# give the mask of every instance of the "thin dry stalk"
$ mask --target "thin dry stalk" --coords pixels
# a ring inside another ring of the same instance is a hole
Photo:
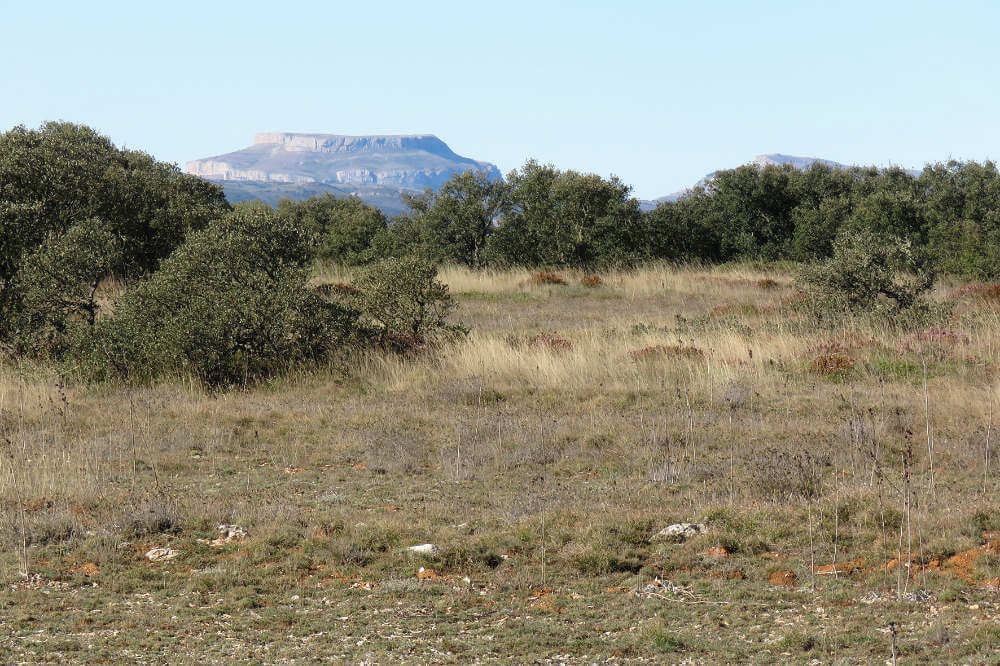
[[[9,471],[11,479],[11,486],[14,491],[14,496],[19,508],[18,513],[20,526],[21,538],[19,558],[20,572],[21,577],[26,580],[29,578],[29,567],[26,514],[24,498],[20,490],[19,483],[14,471],[12,460],[9,464]]]
[[[993,412],[994,404],[991,396],[989,408],[988,422],[985,440],[983,484],[983,495],[985,496],[988,491],[988,482],[990,462],[991,442]]]
[[[934,443],[931,428],[929,409],[929,394],[927,382],[927,375],[926,358],[922,358],[923,376],[923,386],[925,413],[926,438],[928,453],[929,481],[929,488],[932,496],[936,496],[934,460]]]

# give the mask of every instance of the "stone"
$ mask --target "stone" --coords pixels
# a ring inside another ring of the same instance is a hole
[[[199,539],[200,543],[205,543],[214,547],[221,547],[233,542],[237,542],[244,541],[248,536],[246,529],[238,525],[221,524],[216,528],[221,535],[215,539]]]
[[[221,538],[227,541],[246,539],[248,535],[246,529],[238,525],[220,524],[217,528],[221,534]]]
[[[683,522],[670,525],[659,532],[652,538],[655,540],[663,540],[676,542],[678,543],[686,541],[707,531],[707,525],[700,523],[691,523]]]
[[[165,561],[173,559],[179,555],[181,551],[163,547],[154,547],[145,553],[145,557],[149,560],[154,562]]]
[[[409,551],[416,554],[431,556],[432,557],[437,555],[441,550],[434,544],[428,543],[408,547]]]

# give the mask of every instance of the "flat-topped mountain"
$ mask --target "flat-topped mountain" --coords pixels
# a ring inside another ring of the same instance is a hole
[[[398,196],[404,192],[420,192],[427,188],[437,189],[455,174],[470,170],[482,170],[495,179],[502,178],[499,170],[492,164],[456,155],[439,137],[431,135],[374,135],[360,136],[272,132],[255,134],[253,146],[229,153],[191,161],[186,164],[186,172],[220,183],[231,201],[260,198],[273,204],[282,197],[301,198],[329,192],[342,197],[352,193],[390,213],[403,209]]]

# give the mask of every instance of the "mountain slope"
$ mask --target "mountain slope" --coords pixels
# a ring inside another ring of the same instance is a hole
[[[472,170],[483,170],[493,179],[501,179],[500,171],[492,164],[456,155],[442,140],[432,135],[378,135],[362,136],[286,133],[257,133],[252,146],[226,154],[191,161],[186,164],[186,172],[221,184],[232,202],[257,198],[273,203],[285,197],[298,199],[328,192],[340,196],[353,194],[391,213],[401,211],[400,195],[405,192],[421,192],[427,187],[437,189],[456,173]]]

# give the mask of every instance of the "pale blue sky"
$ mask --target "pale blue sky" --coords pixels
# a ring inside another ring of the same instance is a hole
[[[931,2],[735,2],[657,2],[649,0],[610,2],[305,2],[34,2],[0,0],[0,130],[58,119],[90,124],[117,142],[175,163],[247,147],[255,132],[273,130],[342,133],[435,133],[460,154],[496,163],[505,173],[531,157],[562,167],[617,175],[648,199],[688,186],[708,171],[739,164],[767,151],[816,156],[849,163],[919,167],[928,161],[1000,157],[1000,3],[983,1]]]

